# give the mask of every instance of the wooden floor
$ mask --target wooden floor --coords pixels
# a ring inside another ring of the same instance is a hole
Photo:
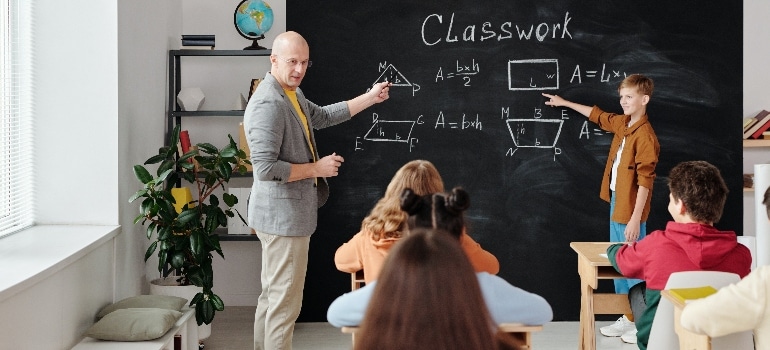
[[[210,337],[204,341],[205,350],[246,350],[253,349],[253,327],[255,307],[232,307],[226,307],[224,312],[217,312]],[[324,322],[316,323],[298,323],[295,328],[293,343],[293,350],[331,350],[350,349],[351,343],[350,335],[341,333],[339,329]],[[575,322],[552,322],[545,325],[543,331],[533,333],[533,350],[562,350],[577,349],[579,323]],[[597,350],[637,350],[637,345],[623,343],[619,337],[611,338],[605,337],[598,334],[599,327],[611,324],[613,322],[601,321],[597,323]]]

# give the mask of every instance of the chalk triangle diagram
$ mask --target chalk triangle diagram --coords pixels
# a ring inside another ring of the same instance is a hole
[[[392,64],[388,64],[381,74],[373,84],[381,83],[386,81],[392,83],[392,86],[413,86],[413,84],[408,81]]]

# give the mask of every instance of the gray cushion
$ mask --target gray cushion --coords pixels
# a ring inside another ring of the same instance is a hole
[[[187,304],[187,299],[175,296],[155,295],[141,295],[127,298],[105,307],[97,313],[97,318],[101,318],[110,313],[118,309],[135,308],[156,308],[180,311],[183,306]]]
[[[169,329],[173,327],[177,320],[182,314],[180,311],[156,308],[127,308],[125,309],[119,309],[109,313],[87,330],[84,335],[90,337],[103,340],[120,341],[142,341],[155,339],[164,335]]]

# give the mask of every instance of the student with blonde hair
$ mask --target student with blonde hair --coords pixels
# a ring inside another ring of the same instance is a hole
[[[400,204],[402,192],[408,187],[418,195],[426,195],[444,191],[444,184],[440,174],[434,165],[426,160],[412,160],[401,167],[393,177],[387,187],[384,197],[379,200],[369,214],[362,222],[361,230],[346,243],[339,247],[335,254],[335,265],[339,271],[352,273],[363,269],[365,282],[369,283],[376,280],[386,256],[393,245],[406,235],[406,227],[407,213],[402,210]],[[463,226],[460,236],[461,245],[475,270],[495,274],[499,273],[499,263],[496,257],[485,250],[469,236]]]

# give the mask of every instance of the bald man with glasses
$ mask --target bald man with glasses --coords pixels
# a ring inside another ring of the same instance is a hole
[[[318,208],[325,203],[330,193],[326,177],[338,176],[338,169],[344,161],[343,157],[335,153],[320,158],[313,131],[341,123],[367,108],[388,99],[390,83],[376,83],[369,91],[352,99],[325,106],[319,106],[306,99],[299,86],[312,62],[309,58],[309,45],[299,33],[289,31],[278,35],[272,45],[271,69],[256,89],[249,101],[244,114],[244,126],[252,163],[254,180],[248,206],[248,225],[256,231],[262,250],[261,275],[262,291],[259,297],[255,315],[254,334],[254,350],[291,349],[294,325],[301,309],[308,256],[310,235],[316,230]]]

